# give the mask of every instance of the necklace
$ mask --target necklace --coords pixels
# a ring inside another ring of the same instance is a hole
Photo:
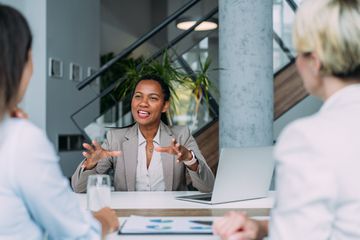
[[[153,153],[154,147],[152,146],[148,146],[148,151],[151,153]]]
[[[146,146],[146,148],[149,153],[153,153],[154,147],[152,140],[151,141],[147,141]]]

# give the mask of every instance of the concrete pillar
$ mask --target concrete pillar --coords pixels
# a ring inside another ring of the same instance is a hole
[[[220,70],[220,147],[241,147],[262,146],[271,145],[273,141],[273,81],[272,58],[273,54],[272,41],[272,1],[268,0],[219,0],[219,65],[222,70]]]

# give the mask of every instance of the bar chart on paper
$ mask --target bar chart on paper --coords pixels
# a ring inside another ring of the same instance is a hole
[[[212,227],[211,229],[212,221],[210,220],[204,220],[203,218],[189,217],[150,217],[134,216],[130,216],[121,227],[120,234],[212,234]]]

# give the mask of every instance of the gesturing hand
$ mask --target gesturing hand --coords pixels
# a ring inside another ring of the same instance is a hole
[[[192,159],[192,155],[190,151],[186,148],[178,143],[177,143],[175,139],[172,139],[172,142],[170,146],[164,147],[157,147],[154,149],[158,152],[163,152],[177,156],[177,161],[187,161]]]
[[[121,151],[114,151],[106,150],[99,145],[95,140],[92,140],[92,145],[85,143],[83,143],[83,147],[87,150],[82,153],[85,158],[86,156],[86,160],[82,165],[82,167],[86,170],[93,169],[101,159],[103,159],[111,157],[116,157],[121,155]]]

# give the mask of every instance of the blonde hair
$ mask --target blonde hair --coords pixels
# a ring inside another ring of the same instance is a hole
[[[293,32],[294,45],[299,54],[312,52],[318,55],[322,65],[321,72],[326,75],[332,75],[344,78],[360,78],[360,0],[307,0],[302,3],[299,8],[296,15]]]

